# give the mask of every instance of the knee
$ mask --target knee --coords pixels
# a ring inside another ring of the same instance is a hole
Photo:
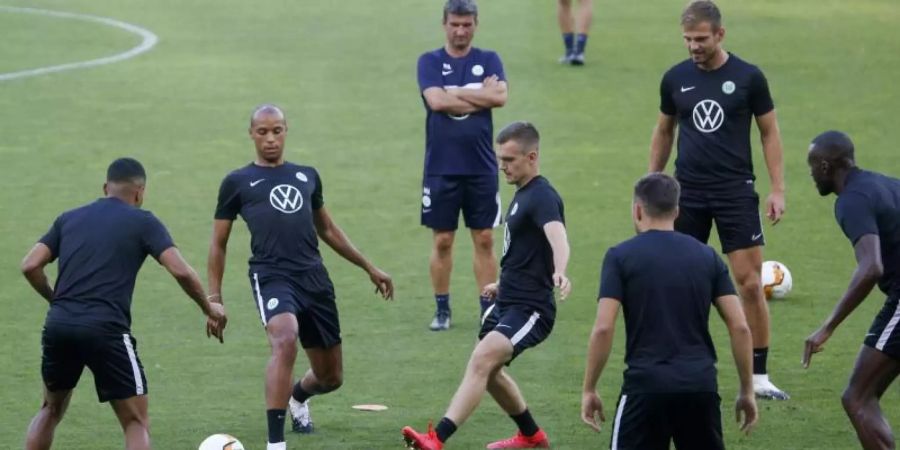
[[[480,231],[473,233],[473,243],[476,250],[477,251],[485,253],[493,254],[493,234],[491,230],[480,230]]]
[[[65,411],[65,406],[61,403],[47,402],[45,401],[42,408],[50,419],[56,422],[61,421]]]
[[[275,336],[271,338],[272,354],[278,359],[293,362],[296,356],[298,350],[297,341],[297,337],[290,333],[283,335]]]
[[[477,375],[490,378],[490,377],[502,364],[500,356],[489,352],[476,351],[473,355],[469,363],[468,370]]]
[[[319,380],[320,389],[324,392],[330,392],[334,391],[338,389],[342,386],[343,382],[343,374],[339,371],[328,374],[320,379]]]
[[[843,393],[841,397],[841,401],[843,408],[848,416],[852,419],[856,415],[857,415],[862,408],[863,403],[857,394],[848,387]]]
[[[761,295],[755,295],[756,292],[762,293],[762,288],[760,274],[754,272],[740,276],[736,280],[744,301],[752,301],[762,297]]]
[[[452,251],[452,247],[454,240],[454,235],[451,233],[440,233],[435,235],[434,240],[434,250],[439,254],[443,255],[448,254]]]

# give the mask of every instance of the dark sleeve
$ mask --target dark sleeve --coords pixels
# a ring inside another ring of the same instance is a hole
[[[762,71],[756,69],[750,80],[749,99],[750,109],[755,116],[763,115],[773,110],[774,104],[769,89],[767,81]]]
[[[48,247],[51,251],[52,259],[56,259],[58,255],[59,251],[61,236],[61,222],[62,218],[60,215],[54,222],[51,227],[44,236],[42,236],[38,242],[42,243]]]
[[[727,265],[724,262],[720,256],[715,253],[715,251],[711,248],[709,249],[714,261],[713,294],[713,299],[727,295],[736,295],[736,290],[732,282]]]
[[[142,235],[142,244],[146,253],[151,255],[153,258],[158,260],[161,253],[175,245],[168,231],[159,219],[155,217],[152,213],[148,213],[146,217],[145,224]]]
[[[318,210],[324,206],[324,200],[322,179],[319,173],[316,170],[315,173],[316,185],[311,197],[312,207],[313,210]]]
[[[660,112],[667,115],[672,116],[677,115],[677,109],[673,99],[669,80],[670,76],[668,71],[663,77],[660,83]]]
[[[443,79],[441,73],[441,69],[433,57],[428,53],[421,55],[418,61],[417,75],[420,92],[432,87],[443,87]]]
[[[505,74],[504,68],[501,60],[498,54],[492,51],[488,60],[488,66],[486,69],[485,74],[489,76],[492,75],[496,75],[500,81],[507,81]]]
[[[559,196],[554,192],[548,189],[541,191],[535,195],[531,202],[531,218],[534,224],[541,228],[549,222],[557,221],[563,222],[562,211],[562,202]]]
[[[843,232],[853,245],[864,235],[869,234],[878,234],[878,230],[875,211],[869,198],[863,194],[855,192],[845,192],[838,197],[835,206],[835,213],[837,221]]]
[[[215,212],[214,218],[218,220],[230,220],[234,221],[236,219],[241,207],[238,181],[234,175],[228,175],[222,182],[219,191],[217,204]]]
[[[623,303],[624,297],[624,280],[619,260],[615,254],[615,248],[610,248],[605,255],[602,265],[600,277],[600,285],[598,298],[613,298]]]

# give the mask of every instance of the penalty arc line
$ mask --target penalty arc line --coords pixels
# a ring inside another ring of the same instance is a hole
[[[5,81],[66,71],[94,67],[119,62],[132,58],[153,48],[158,43],[158,37],[153,32],[135,25],[109,18],[84,14],[29,8],[0,6],[0,12],[6,12],[41,15],[65,19],[71,19],[97,23],[124,30],[142,37],[142,43],[124,52],[100,58],[83,61],[5,73],[0,73],[0,82]]]

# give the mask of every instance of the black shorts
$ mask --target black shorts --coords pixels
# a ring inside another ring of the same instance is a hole
[[[482,318],[482,325],[478,336],[479,340],[484,338],[490,331],[496,331],[507,337],[513,345],[513,355],[507,365],[526,349],[536,346],[546,339],[552,331],[555,320],[554,314],[525,305],[515,304],[501,304],[494,302],[485,312]]]
[[[42,376],[47,390],[52,392],[75,389],[85,366],[89,368],[93,374],[99,402],[124,399],[147,394],[147,380],[136,351],[136,340],[128,333],[114,333],[83,326],[48,322],[44,327],[42,335]]]
[[[616,410],[610,446],[611,450],[670,450],[670,442],[674,442],[676,450],[715,450],[724,449],[721,424],[720,399],[717,393],[655,393],[653,394],[623,394],[620,398]]]
[[[864,344],[881,352],[895,359],[900,360],[900,296],[892,296],[887,298],[881,310],[873,322],[864,340]]]
[[[250,280],[255,302],[264,327],[272,317],[282,313],[291,313],[297,317],[299,332],[299,339],[303,348],[329,348],[341,343],[339,316],[335,300],[335,294],[333,285],[324,266],[320,265],[301,273],[288,275],[282,273],[250,271]]]
[[[489,175],[433,175],[424,177],[421,216],[421,224],[435,230],[457,230],[460,210],[462,211],[466,227],[472,229],[489,229],[500,225],[501,212],[498,178],[496,174]]]
[[[685,188],[682,192],[679,203],[679,214],[675,223],[675,230],[689,235],[704,243],[708,242],[713,222],[715,223],[723,254],[727,254],[737,250],[765,245],[759,208],[759,197],[753,189],[751,184],[747,187],[733,193],[713,193]]]

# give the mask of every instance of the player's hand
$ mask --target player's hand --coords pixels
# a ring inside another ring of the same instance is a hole
[[[766,202],[766,215],[773,225],[778,224],[785,212],[785,199],[784,192],[773,192],[768,195]]]
[[[482,87],[485,89],[491,89],[497,87],[499,84],[499,78],[495,75],[490,75],[484,79],[482,83]]]
[[[584,392],[582,398],[581,417],[582,421],[596,431],[601,432],[601,423],[607,421],[603,409],[602,401],[596,393],[597,392]]]
[[[486,285],[482,288],[481,296],[492,299],[493,300],[497,298],[498,292],[498,283],[494,282]]]
[[[735,416],[736,420],[740,425],[740,431],[748,435],[757,422],[758,416],[758,412],[754,394],[750,392],[750,395],[739,395],[735,404]]]
[[[552,277],[553,281],[555,287],[559,289],[560,293],[560,300],[565,300],[571,291],[571,283],[565,274],[559,273],[554,273]]]
[[[807,338],[805,342],[805,347],[803,357],[801,362],[804,368],[808,368],[810,364],[812,355],[819,352],[823,351],[825,342],[829,339],[833,331],[828,328],[829,327],[822,326]]]
[[[375,286],[375,292],[380,294],[385,300],[393,300],[394,288],[391,276],[375,267],[372,267],[368,272],[370,279]]]
[[[206,329],[208,338],[214,336],[222,343],[224,342],[224,329],[227,323],[227,316],[223,304],[216,302],[210,302],[207,314],[207,325]]]

